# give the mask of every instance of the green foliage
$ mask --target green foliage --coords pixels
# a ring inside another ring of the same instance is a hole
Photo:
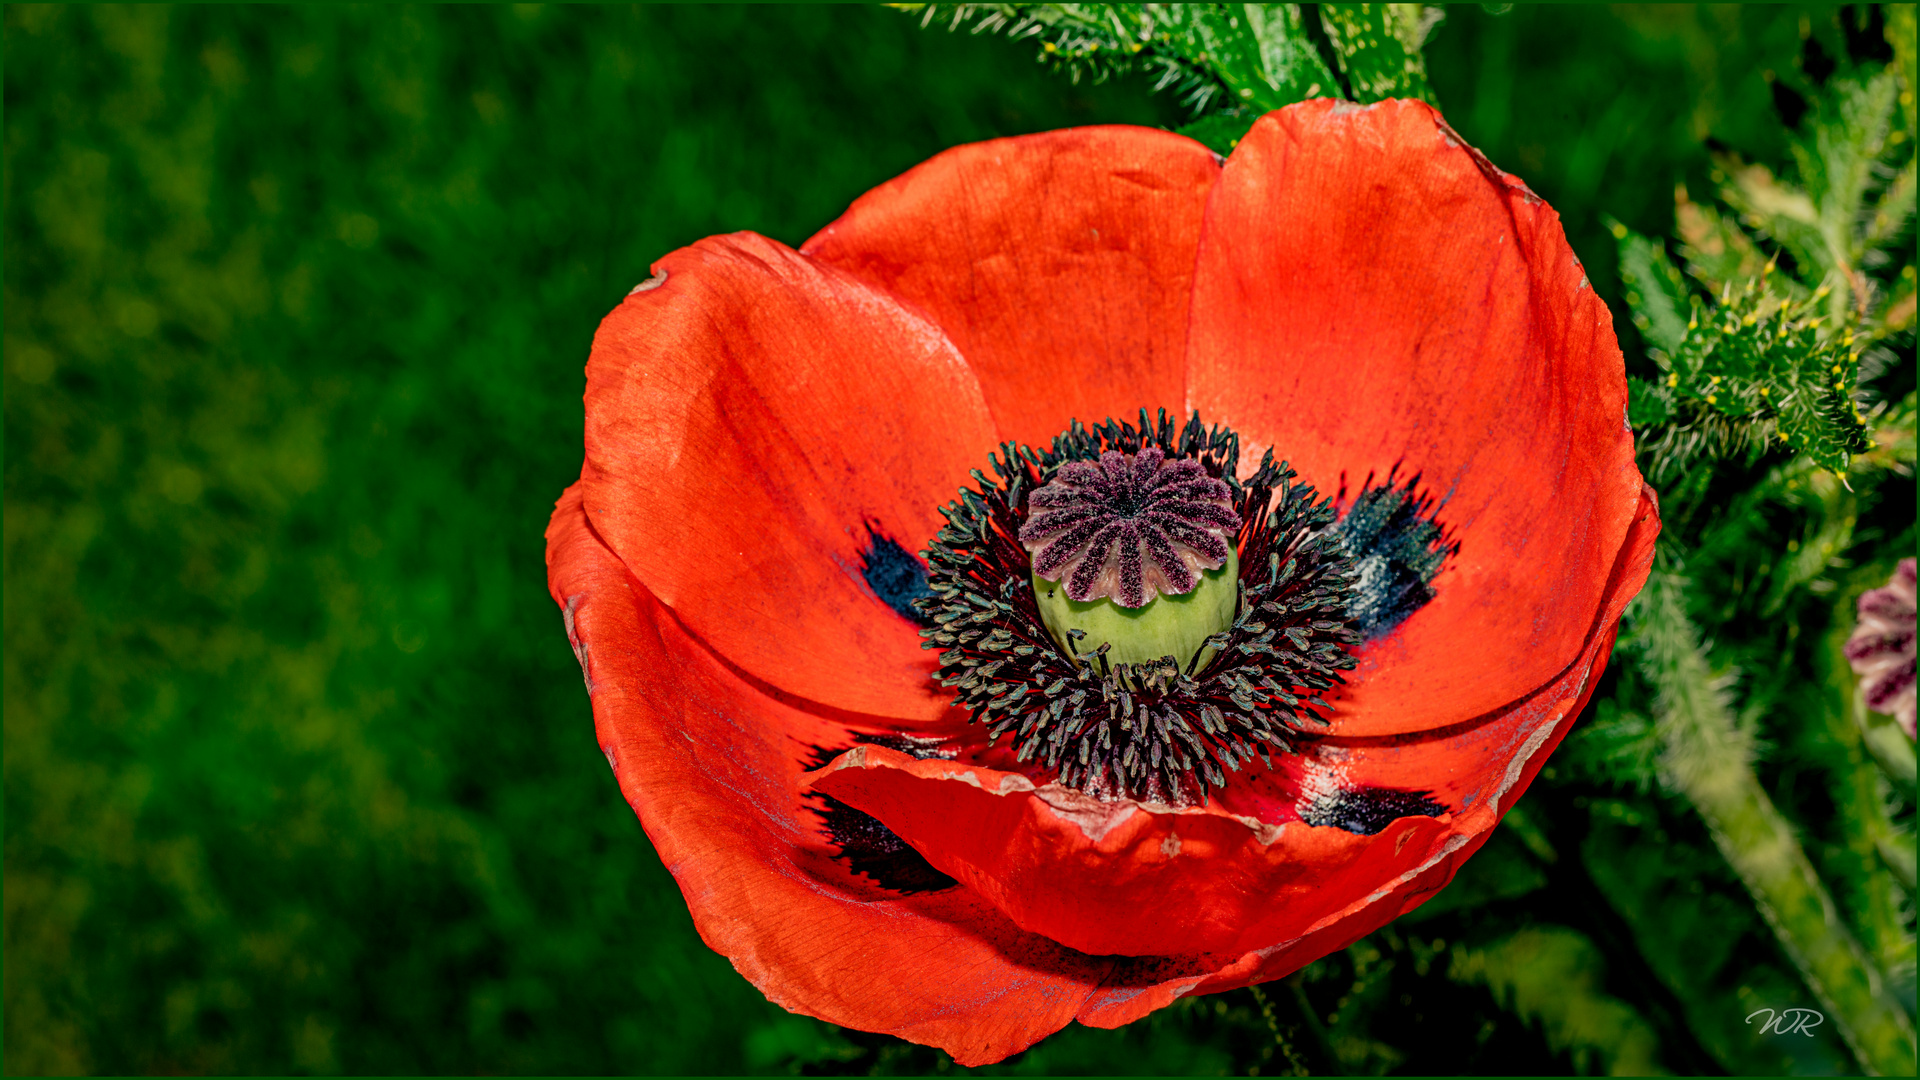
[[[1849,1071],[1851,1054],[1832,1029],[1816,1030],[1812,1038],[1757,1040],[1746,1019],[1756,1008],[1780,1009],[1809,1001],[1791,962],[1780,955],[1770,930],[1692,810],[1682,801],[1639,794],[1575,799],[1576,809],[1585,819],[1585,835],[1578,852],[1595,885],[1626,923],[1635,946],[1680,1008],[1680,1020],[1723,1070],[1735,1075],[1820,1075]]]
[[[1859,356],[1851,326],[1837,335],[1821,333],[1829,290],[1823,286],[1798,303],[1771,290],[1772,266],[1733,295],[1729,286],[1712,309],[1698,298],[1674,295],[1682,288],[1678,273],[1654,244],[1630,233],[1622,257],[1621,279],[1629,291],[1635,324],[1656,347],[1649,352],[1663,374],[1657,381],[1632,381],[1629,420],[1638,428],[1657,429],[1645,444],[1651,460],[1650,478],[1661,483],[1702,456],[1754,455],[1776,439],[1835,473],[1844,472],[1852,455],[1870,448],[1867,429],[1854,398]],[[1676,310],[1683,301],[1692,307],[1683,326]]]
[[[1849,866],[1868,878],[1859,887],[1870,902],[1866,910],[1854,909],[1850,921],[1835,920],[1836,904],[1825,881],[1750,767],[1757,748],[1753,730],[1733,709],[1733,678],[1713,668],[1686,610],[1686,583],[1669,567],[1657,568],[1634,607],[1623,645],[1649,683],[1660,751],[1657,761],[1663,783],[1686,798],[1705,821],[1716,845],[1756,900],[1758,908],[1859,1061],[1881,1074],[1896,1073],[1913,1060],[1915,1043],[1912,1016],[1892,994],[1878,964],[1856,936],[1859,926],[1892,938],[1877,951],[1911,959],[1911,932],[1896,915],[1890,880],[1879,867]]]
[[[954,143],[1101,121],[1159,125],[1171,117],[1139,86],[1070,89],[992,41],[925,34],[884,10],[15,7],[5,9],[5,1062],[8,1073],[729,1073],[833,1056],[837,1032],[772,1005],[698,938],[676,886],[613,785],[542,570],[543,531],[556,495],[580,473],[582,368],[595,325],[661,254],[706,235],[749,227],[797,244],[864,191]],[[1146,1063],[1165,1072],[1217,1061],[1183,1040]]]
[[[1856,397],[1862,351],[1912,325],[1912,262],[1888,290],[1866,274],[1890,261],[1886,248],[1906,232],[1914,212],[1915,165],[1909,133],[1898,126],[1898,74],[1889,68],[1836,81],[1816,98],[1806,132],[1790,144],[1799,182],[1784,182],[1765,167],[1719,158],[1720,195],[1746,225],[1795,260],[1796,275],[1776,273],[1774,258],[1761,262],[1759,243],[1714,207],[1693,205],[1681,188],[1676,209],[1688,271],[1709,294],[1695,294],[1660,244],[1611,221],[1620,245],[1620,273],[1633,323],[1646,340],[1661,377],[1632,382],[1630,421],[1650,434],[1643,441],[1655,483],[1666,482],[1703,457],[1756,456],[1777,440],[1825,468],[1844,474],[1851,456],[1871,447]]]
[[[1571,1050],[1577,1073],[1641,1076],[1659,1075],[1665,1072],[1658,1062],[1658,1036],[1633,1008],[1603,991],[1605,961],[1587,937],[1562,927],[1531,927],[1479,948],[1455,951],[1450,975],[1459,982],[1487,984],[1504,1006],[1542,1027],[1551,1048]]]
[[[1160,89],[1170,88],[1198,117],[1179,131],[1225,154],[1261,114],[1304,99],[1336,95],[1366,102],[1397,96],[1431,99],[1420,47],[1441,16],[1417,4],[1318,5],[1313,16],[1293,4],[926,4],[893,5],[919,15],[923,26],[942,24],[953,30],[970,24],[975,33],[1002,31],[1013,40],[1038,39],[1043,60],[1076,81],[1144,70]]]
[[[1143,70],[1155,79],[1155,89],[1174,88],[1181,102],[1199,113],[1257,114],[1305,98],[1338,94],[1337,83],[1306,34],[1298,4],[1115,4],[1006,4],[894,5],[920,14],[922,26],[944,23],[952,30],[971,23],[974,33],[1002,31],[1012,40],[1040,39],[1041,59],[1078,81],[1084,75],[1097,79]]]
[[[1910,86],[1898,63],[1913,47],[1895,35],[1904,13],[1886,23],[1896,65],[1845,65],[1822,85],[1796,78],[1807,114],[1786,148],[1793,167],[1783,174],[1722,151],[1711,173],[1723,208],[1675,192],[1678,268],[1665,245],[1612,220],[1625,301],[1653,372],[1631,380],[1629,420],[1638,431],[1643,471],[1663,491],[1663,561],[1687,565],[1688,585],[1659,572],[1630,613],[1621,647],[1632,662],[1563,758],[1583,778],[1645,794],[1656,780],[1706,820],[1717,852],[1737,871],[1792,966],[1821,999],[1858,1060],[1873,1068],[1911,1072],[1914,947],[1910,831],[1913,794],[1877,766],[1850,672],[1837,650],[1852,626],[1851,598],[1886,575],[1892,557],[1912,551],[1913,136]],[[1726,1064],[1737,1044],[1724,1016],[1696,1018]],[[1799,770],[1820,778],[1821,799],[1809,804],[1800,787],[1766,787],[1767,779]],[[1676,967],[1662,976],[1685,1000],[1712,997],[1691,973]],[[1631,859],[1594,878],[1614,892],[1629,888]],[[1643,927],[1643,953],[1657,959],[1664,947]]]
[[[1793,255],[1803,281],[1832,285],[1827,310],[1831,320],[1839,321],[1850,308],[1864,321],[1872,315],[1873,290],[1859,272],[1885,264],[1882,249],[1899,236],[1913,215],[1914,175],[1911,133],[1896,126],[1898,88],[1895,70],[1883,69],[1873,74],[1838,78],[1813,100],[1807,132],[1790,145],[1798,183],[1785,183],[1764,167],[1723,158],[1728,179],[1719,192],[1746,224]],[[1889,181],[1889,156],[1895,154],[1905,159]]]

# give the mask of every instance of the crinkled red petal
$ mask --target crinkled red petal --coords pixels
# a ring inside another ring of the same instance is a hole
[[[1450,879],[1453,866],[1493,827],[1570,724],[1605,661],[1620,611],[1645,581],[1659,524],[1651,492],[1644,489],[1634,530],[1602,579],[1605,606],[1594,615],[1582,651],[1543,687],[1504,707],[1448,729],[1407,736],[1329,736],[1281,758],[1272,773],[1234,776],[1207,807],[1183,810],[1097,800],[976,763],[911,757],[875,746],[853,749],[813,778],[813,787],[879,819],[932,863],[995,905],[1018,925],[1086,953],[1134,956],[1226,955],[1294,948],[1289,942],[1334,940],[1346,920],[1384,919],[1382,900],[1431,893]],[[1438,814],[1383,820],[1371,835],[1302,821],[1314,804],[1343,798],[1364,801],[1383,792],[1417,793],[1434,801]]]
[[[942,1047],[964,1066],[999,1061],[1066,1025],[1113,966],[1112,960],[1083,956],[1018,928],[978,897],[959,887],[904,897],[855,874],[837,859],[801,789],[811,747],[846,745],[856,730],[842,719],[784,705],[751,684],[691,637],[603,543],[586,518],[578,484],[561,499],[547,533],[550,590],[561,608],[590,689],[598,739],[625,796],[684,894],[701,937],[778,1005],[832,1022]]]
[[[844,271],[927,315],[956,344],[979,380],[1002,437],[1044,447],[1073,420],[1132,419],[1142,407],[1185,413],[1187,316],[1203,207],[1220,170],[1211,152],[1194,141],[1162,131],[1130,127],[1090,127],[990,141],[951,149],[865,195],[801,249],[811,258]]]
[[[1607,310],[1589,286],[1552,209],[1465,144],[1423,102],[1387,101],[1366,107],[1319,99],[1269,114],[1238,144],[1209,203],[1195,284],[1187,373],[1192,403],[1206,418],[1231,424],[1254,450],[1269,446],[1323,492],[1354,492],[1370,478],[1417,476],[1461,548],[1432,583],[1437,596],[1393,633],[1364,647],[1348,688],[1334,696],[1336,733],[1374,735],[1421,731],[1491,712],[1548,684],[1586,648],[1641,487],[1625,417],[1625,374]]]
[[[920,760],[876,746],[845,753],[814,781],[814,787],[880,819],[933,864],[997,906],[1018,925],[1086,953],[1135,956],[1247,951],[1260,942],[1298,936],[1380,882],[1421,865],[1448,836],[1447,822],[1427,817],[1402,819],[1377,838],[1299,823],[1277,827],[1208,810],[1180,811],[1096,800],[1052,786],[1035,789],[1027,777],[954,761]]]
[[[752,676],[795,696],[837,708],[919,723],[944,714],[949,700],[931,681],[932,655],[921,650],[917,625],[881,601],[863,578],[863,558],[878,533],[917,554],[943,524],[938,512],[993,446],[995,432],[977,383],[939,329],[867,286],[753,233],[701,240],[655,264],[665,280],[632,294],[600,325],[588,365],[584,502],[596,531],[648,589],[703,641]]]
[[[1488,837],[1503,813],[1519,799],[1590,699],[1611,654],[1621,611],[1647,580],[1660,527],[1656,495],[1643,485],[1633,524],[1607,580],[1605,605],[1596,620],[1603,630],[1558,678],[1513,708],[1449,732],[1327,740],[1319,756],[1320,766],[1346,769],[1342,781],[1352,787],[1420,784],[1457,811],[1451,828],[1455,837],[1415,873],[1394,878],[1295,939],[1281,940],[1237,956],[1217,955],[1123,961],[1076,1018],[1085,1025],[1110,1028],[1127,1024],[1188,994],[1216,993],[1281,977],[1348,945],[1437,894]],[[1497,769],[1474,766],[1475,758],[1496,760]]]

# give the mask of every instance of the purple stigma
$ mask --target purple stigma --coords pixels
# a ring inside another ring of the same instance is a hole
[[[1142,607],[1160,595],[1183,595],[1198,586],[1200,572],[1219,568],[1229,555],[1231,538],[1241,527],[1227,483],[1208,475],[1197,461],[1183,459],[1168,460],[1161,449],[1150,445],[1133,456],[1109,449],[1096,461],[1071,461],[1060,466],[1050,481],[1029,496],[1029,517],[1017,536],[1031,554],[1034,573],[1050,581],[1064,581],[1067,598],[1080,602],[1107,596],[1126,609]]]

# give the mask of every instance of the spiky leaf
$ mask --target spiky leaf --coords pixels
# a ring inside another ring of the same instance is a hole
[[[1649,354],[1663,374],[1656,384],[1633,380],[1628,420],[1641,428],[1667,426],[1642,442],[1654,457],[1652,473],[1663,477],[1703,449],[1721,453],[1760,449],[1777,440],[1808,456],[1822,468],[1844,473],[1851,456],[1872,446],[1854,398],[1860,355],[1852,325],[1826,326],[1827,286],[1799,299],[1770,265],[1738,290],[1726,285],[1716,305],[1688,293],[1683,279],[1658,243],[1612,223],[1621,241],[1621,273],[1632,320],[1654,347]]]

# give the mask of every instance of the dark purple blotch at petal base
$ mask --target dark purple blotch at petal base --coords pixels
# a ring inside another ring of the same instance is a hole
[[[1339,791],[1313,799],[1299,807],[1300,817],[1309,825],[1337,827],[1349,832],[1364,835],[1375,835],[1400,817],[1415,816],[1436,817],[1446,812],[1446,807],[1432,798],[1429,792],[1381,788],[1360,788]]]
[[[805,796],[825,838],[837,849],[836,860],[887,890],[904,895],[941,891],[958,885],[954,879],[933,867],[927,860],[878,819],[826,794],[813,792]],[[939,749],[937,741],[905,736],[853,733],[853,745],[879,745],[920,758],[950,757],[952,753]],[[808,772],[819,771],[851,748],[844,745],[837,748],[813,746],[805,766]]]
[[[936,892],[955,887],[957,882],[931,865],[923,856],[877,819],[826,794],[810,793],[805,798],[817,804],[810,809],[820,820],[823,833],[838,850],[838,858],[853,871],[866,877],[887,890],[904,895]]]
[[[869,525],[869,546],[862,556],[862,575],[867,585],[881,601],[904,618],[924,627],[928,621],[914,606],[914,601],[931,596],[925,566],[914,555],[892,538],[874,531]]]
[[[1385,637],[1435,596],[1432,582],[1449,558],[1459,551],[1459,544],[1437,520],[1438,506],[1431,496],[1418,492],[1418,476],[1398,484],[1391,472],[1384,483],[1375,483],[1371,475],[1331,531],[1354,563],[1356,574],[1349,617],[1354,628],[1368,641]]]

